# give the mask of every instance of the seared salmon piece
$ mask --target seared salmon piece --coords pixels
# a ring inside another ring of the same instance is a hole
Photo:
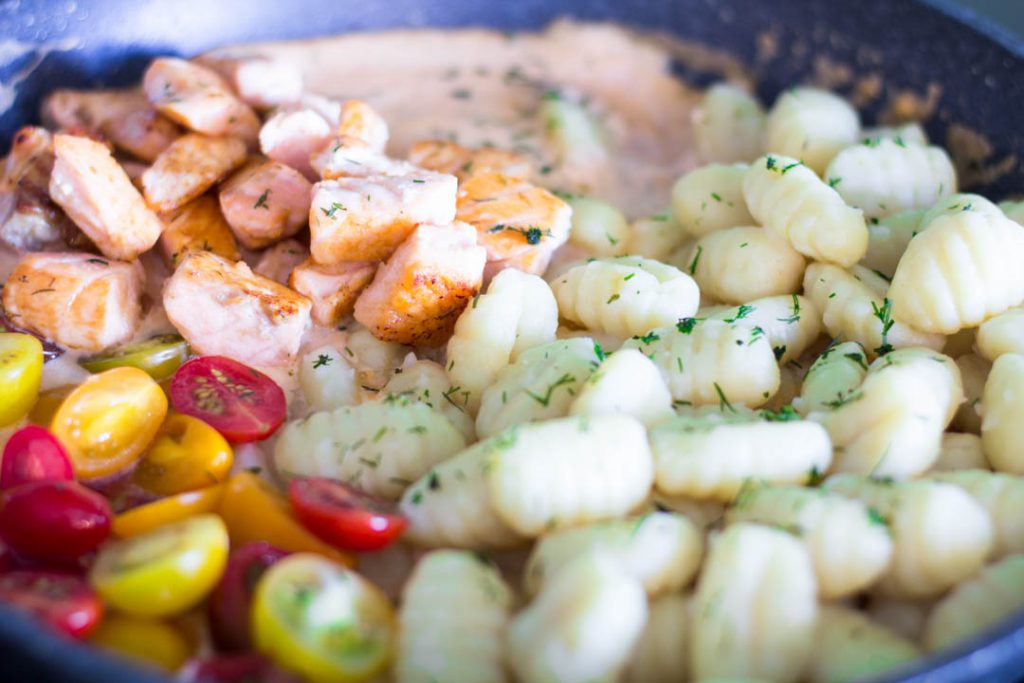
[[[472,149],[446,140],[422,140],[411,145],[408,156],[409,161],[418,166],[439,172],[456,175],[462,183],[472,174],[486,172],[498,172],[514,178],[530,179],[533,174],[532,165],[526,157],[518,153],[491,147]]]
[[[22,128],[15,134],[0,183],[0,240],[14,249],[32,251],[39,250],[60,242],[64,230],[68,228],[70,223],[61,209],[51,200],[48,187],[55,159],[52,137],[48,131],[39,127],[27,126]]]
[[[292,271],[309,257],[309,251],[303,244],[293,239],[288,239],[277,243],[262,253],[258,262],[253,270],[257,274],[275,281],[281,284],[287,284]]]
[[[201,195],[235,169],[242,165],[246,158],[246,146],[240,139],[231,137],[212,137],[193,133],[182,136],[160,155],[142,177],[142,183],[146,200],[155,210],[162,212],[174,210]]]
[[[310,322],[311,302],[305,297],[278,283],[253,273],[245,262],[232,262],[209,252],[195,252],[184,260],[164,285],[163,302],[169,320],[197,353],[228,356],[241,362],[259,366],[282,366],[292,362],[300,346],[301,339]]]
[[[116,148],[146,162],[151,162],[181,134],[180,128],[170,120],[158,113],[140,89],[85,91],[62,89],[53,92],[45,99],[42,108],[42,119],[54,128],[87,132],[89,137],[100,137],[111,142]]]
[[[370,286],[359,296],[355,306],[355,319],[369,329],[378,339],[418,346],[437,346],[446,342],[451,335],[458,317],[481,287],[487,252],[477,244],[476,233],[470,225],[457,222],[449,225],[419,225],[384,265],[379,268]]]
[[[116,346],[130,340],[138,329],[141,319],[141,299],[145,283],[145,275],[139,262],[129,263],[102,258],[92,254],[75,252],[29,253],[21,257],[3,289],[3,304],[8,317],[17,325],[48,339],[66,348],[94,352]]]
[[[406,238],[418,223],[449,224],[455,216],[456,177],[427,171],[418,171],[405,176],[376,176],[364,178],[341,178],[319,182],[313,186],[313,196],[309,219],[311,234],[311,252],[315,261],[322,264],[331,264],[343,261],[373,261],[386,259]]]
[[[161,233],[162,223],[150,209],[121,166],[113,159],[108,148],[86,137],[57,134],[54,138],[55,161],[49,184],[49,195],[66,213],[105,256],[117,260],[130,261],[154,246]]]
[[[331,265],[318,265],[309,258],[293,270],[289,278],[289,286],[312,301],[312,320],[318,324],[331,327],[353,312],[356,300],[360,294],[370,283],[378,267],[377,262],[343,262]]]
[[[347,100],[341,106],[336,133],[339,138],[344,141],[358,140],[377,152],[383,152],[389,139],[389,128],[384,118],[365,102],[360,100]]]
[[[227,82],[242,101],[254,108],[263,110],[298,100],[302,95],[304,85],[301,71],[295,66],[285,62],[260,55],[243,55],[229,56],[213,54],[206,54],[198,57],[193,61],[216,72]]]
[[[240,256],[235,239],[230,227],[222,214],[218,199],[213,194],[206,194],[174,210],[161,215],[161,219],[165,226],[159,240],[161,251],[168,266],[172,270],[191,253],[199,251],[209,251],[232,261],[239,260]]]
[[[531,273],[540,274],[545,270],[554,251],[567,241],[571,226],[571,207],[555,195],[522,179],[495,172],[473,173],[459,188],[457,219],[469,223],[477,230],[479,243],[486,248],[488,255],[488,278],[505,267],[515,267]]]
[[[312,155],[310,162],[313,169],[325,180],[346,177],[367,177],[380,175],[399,176],[418,172],[424,170],[410,162],[394,159],[371,147],[364,141],[352,138],[337,138]]]
[[[234,94],[226,81],[214,71],[204,66],[177,58],[166,57],[155,59],[148,68],[143,79],[143,88],[150,103],[162,114],[193,131],[212,136],[230,136],[239,138],[251,145],[255,145],[260,127],[260,122],[254,111]]]
[[[224,216],[238,240],[247,248],[260,249],[295,234],[307,223],[311,202],[312,184],[298,171],[281,163],[264,160],[254,160],[241,168],[223,183],[219,190],[219,202]]]
[[[280,107],[263,125],[259,134],[260,149],[267,157],[296,169],[312,181],[319,179],[319,175],[312,167],[310,161],[313,155],[324,149],[333,138],[342,106],[336,102],[317,96],[305,95],[299,103]]]

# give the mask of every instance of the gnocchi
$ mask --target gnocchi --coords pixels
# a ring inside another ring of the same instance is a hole
[[[806,262],[803,256],[792,248],[785,240],[759,227],[734,227],[716,231],[701,238],[693,246],[690,258],[691,274],[702,294],[720,302],[738,304],[773,295],[794,294],[799,290]]]
[[[798,87],[786,91],[780,95],[768,113],[766,128],[766,150],[802,160],[815,174],[822,174],[831,161],[841,150],[854,144],[860,135],[860,123],[858,114],[848,102],[831,92],[809,87]]]
[[[672,188],[672,206],[674,217],[689,235],[698,238],[718,230],[735,226],[752,225],[754,220],[746,204],[743,193],[743,183],[748,168],[746,164],[713,164],[693,170],[680,178]]]
[[[729,83],[716,83],[707,90],[699,106],[694,110],[693,117],[696,138],[701,155],[708,161],[724,163],[750,161],[763,153],[766,114],[760,102],[753,96],[739,86]]]

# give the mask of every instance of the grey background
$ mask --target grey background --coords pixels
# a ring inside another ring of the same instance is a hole
[[[990,19],[1018,37],[1024,38],[1024,0],[955,0],[956,3],[968,8]]]

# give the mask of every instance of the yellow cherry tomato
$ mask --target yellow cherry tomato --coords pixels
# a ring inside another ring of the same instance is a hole
[[[227,526],[233,545],[237,547],[252,541],[265,541],[278,548],[291,552],[310,552],[322,555],[349,566],[354,565],[351,557],[322,541],[306,529],[293,515],[286,499],[272,488],[270,484],[251,472],[244,471],[233,474],[227,481],[219,512]]]
[[[0,427],[11,425],[25,416],[30,410],[38,395],[42,377],[43,355],[41,342],[31,335],[19,333],[0,333]]]
[[[29,412],[27,417],[31,423],[49,428],[57,411],[66,398],[78,385],[63,385],[58,387],[41,392],[37,400]]]
[[[165,525],[181,521],[200,514],[217,512],[223,493],[223,485],[217,485],[168,497],[136,507],[115,516],[112,523],[112,533],[121,538],[127,538],[143,534]]]
[[[295,554],[287,557],[272,565],[259,580],[254,597],[251,622],[255,647],[282,667],[294,671],[313,683],[347,683],[367,680],[386,668],[394,638],[394,616],[390,601],[378,588],[355,572],[339,564],[313,554]]]
[[[142,488],[159,495],[167,496],[197,489],[221,482],[228,476],[233,460],[233,452],[227,441],[212,427],[197,418],[172,412],[165,420],[148,451],[143,455],[133,474],[134,482]]]
[[[144,371],[130,367],[120,367],[90,377],[70,393],[55,414],[50,428],[67,450],[78,478],[85,480],[105,477],[116,473],[133,463],[152,441],[167,413],[167,398],[157,383]]]
[[[90,573],[90,582],[107,604],[122,612],[136,616],[164,617],[182,613],[202,600],[215,586],[224,570],[228,552],[228,536],[224,524],[217,515],[203,514],[157,528],[150,532],[112,543],[102,548]]]
[[[174,626],[156,619],[135,617],[121,614],[108,614],[90,637],[92,643],[103,648],[145,664],[153,665],[168,671],[173,671],[181,667],[190,656],[193,649],[184,635]]]

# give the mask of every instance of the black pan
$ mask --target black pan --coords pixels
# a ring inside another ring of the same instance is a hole
[[[5,149],[15,128],[35,119],[40,97],[52,88],[127,84],[137,81],[151,56],[172,53],[188,55],[231,42],[296,38],[393,27],[483,25],[507,30],[537,28],[561,16],[614,21],[695,40],[730,52],[758,74],[760,95],[770,101],[781,89],[815,76],[815,59],[823,56],[862,75],[880,74],[887,90],[862,112],[869,123],[878,115],[888,95],[904,89],[923,94],[937,87],[937,106],[926,127],[931,138],[944,143],[952,123],[985,133],[992,147],[988,156],[976,160],[978,167],[1005,165],[1005,172],[966,188],[1000,198],[1024,192],[1024,131],[1017,107],[1024,107],[1024,43],[943,0],[860,0],[854,3],[821,0],[455,0],[47,0],[0,0],[0,111],[6,106],[12,79],[23,77],[12,106],[0,116],[0,149]],[[157,683],[165,679],[110,659],[96,650],[59,641],[0,605],[0,681],[42,683]],[[1024,680],[1024,617],[1023,613],[951,651],[922,660],[881,680],[939,683],[970,683]],[[680,76],[700,84],[713,75],[680,69]],[[776,37],[774,54],[764,51],[763,35],[769,31]],[[44,55],[32,50],[39,43],[55,48]]]

